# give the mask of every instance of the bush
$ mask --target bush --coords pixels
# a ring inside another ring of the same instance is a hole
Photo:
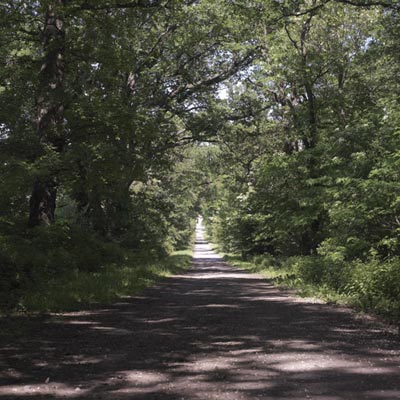
[[[400,256],[384,261],[375,258],[365,262],[359,261],[347,262],[334,253],[330,252],[323,256],[308,256],[274,257],[269,254],[255,256],[248,261],[244,261],[234,256],[226,256],[227,261],[238,267],[262,274],[276,283],[300,289],[302,295],[319,297],[331,302],[342,302],[354,305],[365,311],[373,311],[386,316],[393,321],[400,322]]]
[[[4,234],[0,238],[0,271],[2,279],[0,281],[0,310],[9,310],[18,309],[21,297],[25,292],[46,284],[61,275],[66,275],[78,271],[95,272],[100,270],[105,265],[124,262],[127,252],[115,243],[105,242],[96,237],[92,232],[81,228],[64,225],[54,225],[47,227],[39,227],[23,231],[20,235]]]
[[[299,279],[306,283],[317,284],[321,284],[323,280],[324,274],[324,266],[319,257],[309,256],[292,256],[284,259],[282,263],[282,267],[290,271]]]
[[[21,298],[21,303],[25,310],[43,312],[72,310],[84,306],[88,306],[92,304],[105,304],[122,297],[132,295],[145,288],[162,278],[185,269],[191,264],[191,254],[187,252],[178,252],[162,260],[156,261],[137,259],[132,254],[128,262],[123,265],[106,265],[96,272],[74,270],[53,278],[47,282],[42,282],[37,286],[26,291]]]
[[[400,320],[400,258],[398,257],[384,261],[378,259],[374,259],[364,262],[360,261],[346,262],[340,257],[335,257],[331,253],[324,256],[303,256],[289,257],[282,259],[281,266],[282,270],[288,271],[292,279],[302,288],[306,285],[312,285],[307,287],[307,294],[319,295],[325,298],[337,298],[341,296],[362,309],[368,311],[374,311],[385,315],[394,320]],[[262,257],[256,261],[262,264]]]
[[[357,262],[353,263],[352,273],[350,282],[346,286],[344,291],[353,298],[355,303],[364,308],[382,312],[394,318],[400,318],[400,258],[398,257],[383,262],[376,259],[366,262]]]
[[[263,254],[261,255],[257,255],[252,258],[252,262],[258,266],[263,269],[274,268],[278,266],[276,257],[273,256],[269,254]]]

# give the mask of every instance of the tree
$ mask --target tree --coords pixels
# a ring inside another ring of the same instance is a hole
[[[285,255],[315,254],[330,246],[346,249],[346,258],[367,257],[370,251],[384,255],[397,254],[396,224],[395,181],[390,165],[395,165],[392,149],[398,147],[394,128],[397,112],[393,111],[392,93],[397,93],[397,83],[391,80],[398,74],[392,69],[396,64],[390,38],[396,30],[398,19],[396,9],[375,7],[371,2],[357,2],[358,8],[333,2],[298,2],[298,7],[291,8],[285,2],[279,6],[286,16],[274,31],[262,35],[262,28],[258,33],[267,44],[241,84],[242,98],[251,97],[256,92],[259,100],[242,107],[245,115],[239,122],[226,122],[220,132],[243,132],[242,120],[248,124],[240,138],[224,133],[223,146],[227,163],[225,183],[220,191],[218,206],[215,210],[215,230],[229,248],[251,253],[266,251]],[[239,182],[235,178],[238,164],[246,164],[247,159],[251,160],[251,174],[244,174]],[[253,131],[257,131],[256,139],[267,144],[254,162],[251,155],[255,150]],[[230,98],[230,107],[236,103]]]
[[[37,101],[37,112],[36,123],[39,139],[44,148],[48,147],[56,155],[61,154],[65,145],[64,120],[64,107],[65,55],[65,23],[63,13],[65,5],[65,0],[56,0],[47,4],[42,4],[41,11],[44,16],[43,29],[41,33],[43,59],[39,73],[39,84]],[[57,192],[57,171],[49,164],[36,179],[30,199],[30,206],[29,225],[34,226],[42,223],[49,224],[54,222]]]

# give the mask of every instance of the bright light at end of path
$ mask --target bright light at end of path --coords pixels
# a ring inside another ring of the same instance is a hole
[[[199,214],[197,221],[196,228],[196,232],[200,230],[203,230],[204,232],[203,223],[203,217],[200,215]]]
[[[205,230],[203,224],[203,219],[200,215],[197,220],[196,231],[196,236],[194,252],[194,259],[215,259],[217,260],[222,258],[221,256],[215,253],[209,243],[205,240],[204,235]]]

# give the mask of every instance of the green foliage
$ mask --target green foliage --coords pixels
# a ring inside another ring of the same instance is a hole
[[[124,261],[126,251],[115,244],[105,242],[89,231],[76,226],[65,226],[56,225],[46,228],[40,227],[27,231],[22,235],[18,236],[14,234],[2,235],[0,239],[0,252],[2,260],[2,275],[9,278],[1,281],[1,289],[0,308],[12,310],[19,307],[21,297],[28,290],[48,282],[61,274],[65,274],[69,271],[84,271],[91,272],[99,270],[102,266],[112,262],[117,263]]]
[[[214,170],[213,183],[205,197],[205,218],[210,236],[224,251],[239,254],[244,258],[254,257],[256,268],[291,285],[300,285],[305,293],[316,293],[332,299],[347,298],[365,308],[385,312],[394,317],[400,301],[396,280],[389,280],[390,273],[397,278],[400,251],[399,206],[399,150],[400,145],[399,68],[398,48],[399,16],[396,11],[377,7],[356,8],[330,1],[313,12],[287,18],[275,29],[258,37],[267,43],[240,84],[230,81],[220,132],[221,161]],[[219,104],[212,109],[218,114],[223,107]]]
[[[117,264],[111,264],[103,261],[102,265],[96,271],[80,270],[69,270],[52,277],[46,281],[42,279],[37,285],[31,286],[24,293],[19,302],[19,307],[28,312],[57,312],[76,309],[89,306],[109,303],[121,298],[134,295],[163,278],[183,271],[191,264],[191,251],[181,251],[159,260],[152,260],[138,257],[131,253],[125,262]]]
[[[362,307],[385,313],[387,315],[400,319],[400,259],[397,257],[384,262],[374,259],[366,263],[358,262],[354,262],[350,279],[343,291],[355,299],[353,300]]]
[[[275,257],[267,254],[254,256],[244,260],[237,256],[225,255],[225,259],[236,266],[256,273],[260,273],[275,284],[296,289],[304,297],[318,297],[332,303],[345,303],[350,304],[364,311],[375,312],[383,315],[393,322],[399,322],[400,318],[400,261],[398,257],[387,261],[380,261],[375,258],[364,262],[356,261],[346,263],[339,259],[333,259],[328,256],[309,256]]]
[[[235,251],[245,257],[261,255],[260,264],[277,273],[271,257],[279,257],[280,267],[307,284],[349,295],[365,291],[364,301],[375,305],[378,294],[396,305],[398,292],[386,282],[387,270],[395,275],[400,249],[400,151],[399,13],[392,7],[357,7],[341,2],[325,2],[309,11],[309,2],[208,0],[158,3],[146,8],[141,1],[135,7],[74,0],[60,3],[53,11],[62,28],[52,36],[45,23],[49,2],[14,0],[0,6],[0,210],[0,259],[5,307],[14,310],[28,291],[33,305],[52,301],[35,300],[33,285],[43,290],[60,275],[75,280],[78,275],[85,281],[113,275],[112,265],[125,265],[131,257],[160,259],[190,243],[196,215],[203,213],[210,237],[227,251]],[[27,230],[28,200],[34,183],[47,181],[57,190],[56,225]]]

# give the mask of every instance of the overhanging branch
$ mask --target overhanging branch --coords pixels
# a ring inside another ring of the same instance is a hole
[[[386,8],[396,9],[400,9],[400,3],[396,0],[381,1],[373,0],[335,0],[336,2],[358,7],[369,7],[378,6]]]
[[[278,19],[281,20],[290,17],[298,17],[313,13],[322,8],[326,5],[332,1],[339,3],[346,4],[351,6],[368,8],[371,7],[378,6],[386,8],[400,10],[400,3],[396,0],[335,0],[323,0],[318,4],[304,10],[296,12],[283,12],[283,15]]]
[[[79,8],[81,10],[89,10],[94,11],[119,9],[140,8],[152,8],[159,7],[163,4],[163,0],[135,0],[133,1],[120,1],[108,2],[104,4],[100,5],[96,4],[91,4],[87,2],[80,5]]]
[[[250,51],[243,57],[235,61],[229,65],[226,69],[211,76],[205,78],[195,83],[187,84],[178,87],[168,95],[171,99],[176,97],[181,96],[180,100],[184,99],[188,97],[192,94],[201,90],[222,82],[235,74],[244,67],[249,65],[253,59],[255,53],[258,49],[253,49],[255,50]]]

